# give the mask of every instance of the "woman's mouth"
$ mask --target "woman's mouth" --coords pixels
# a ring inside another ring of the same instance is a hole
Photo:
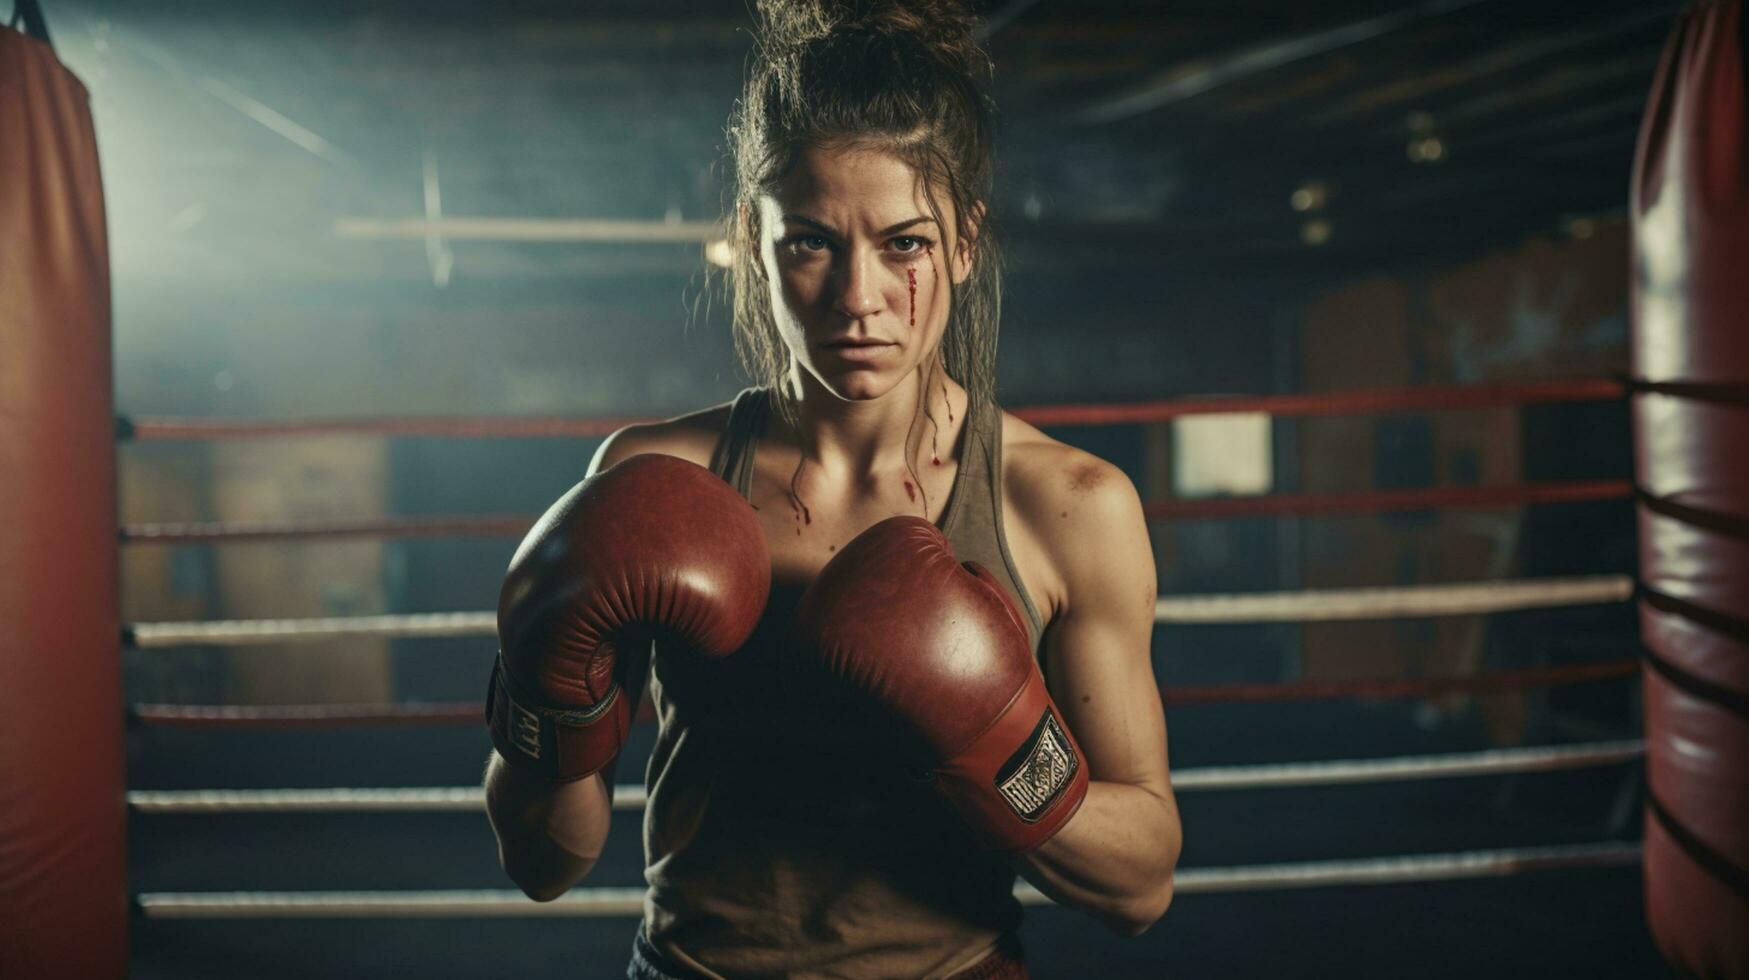
[[[824,350],[844,360],[857,361],[870,361],[878,359],[899,347],[896,343],[872,339],[844,339],[825,343],[821,345]]]

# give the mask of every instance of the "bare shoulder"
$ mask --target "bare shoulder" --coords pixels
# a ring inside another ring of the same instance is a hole
[[[1003,413],[1003,479],[1007,506],[1048,566],[1048,579],[1057,593],[1053,599],[1064,607],[1076,605],[1077,592],[1106,587],[1109,575],[1142,577],[1152,584],[1152,551],[1140,498],[1130,478],[1114,464],[1055,439],[1014,416]]]
[[[707,467],[727,418],[730,404],[724,403],[691,413],[656,422],[628,425],[614,432],[599,447],[589,468],[591,474],[612,466],[628,457],[650,453],[670,455]]]
[[[1056,440],[1023,420],[1004,412],[1003,417],[1003,463],[1005,492],[1012,506],[1037,529],[1064,524],[1078,533],[1102,527],[1115,531],[1138,530],[1142,516],[1139,497],[1131,480],[1117,466],[1085,451]]]

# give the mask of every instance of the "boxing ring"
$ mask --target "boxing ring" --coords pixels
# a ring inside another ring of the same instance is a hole
[[[1698,977],[1749,977],[1749,614],[1749,299],[1740,282],[1749,244],[1749,156],[1743,92],[1708,82],[1741,68],[1741,4],[1700,3],[1678,22],[1652,95],[1635,170],[1635,323],[1632,378],[1018,408],[1020,418],[1049,427],[1155,424],[1195,415],[1253,412],[1279,418],[1443,411],[1609,401],[1626,404],[1634,421],[1635,479],[1145,501],[1150,521],[1512,508],[1598,501],[1635,501],[1641,552],[1639,580],[1614,574],[1283,592],[1161,595],[1157,624],[1291,623],[1487,615],[1507,611],[1638,603],[1644,649],[1640,657],[1422,678],[1383,677],[1162,686],[1166,707],[1435,697],[1594,685],[1643,685],[1646,737],[1487,750],[1184,769],[1173,774],[1179,793],[1301,789],[1643,765],[1648,781],[1644,838],[1180,868],[1175,887],[1182,895],[1502,877],[1566,868],[1642,866],[1650,930],[1668,959]],[[336,434],[457,439],[600,438],[636,418],[254,420],[115,418],[110,401],[106,265],[89,124],[60,131],[60,157],[26,141],[36,160],[87,179],[58,205],[87,232],[43,251],[34,290],[10,281],[6,291],[41,299],[31,309],[41,329],[6,342],[14,376],[31,378],[5,406],[15,422],[0,444],[5,462],[34,479],[9,481],[0,509],[21,532],[5,551],[0,608],[14,624],[0,706],[22,737],[6,752],[0,854],[0,928],[38,975],[120,975],[129,914],[155,919],[629,917],[642,913],[642,889],[583,886],[548,904],[509,890],[380,889],[344,891],[125,891],[120,652],[240,644],[296,650],[300,643],[350,637],[479,639],[482,687],[496,620],[490,611],[190,622],[114,623],[117,548],[329,540],[520,536],[532,515],[474,514],[272,522],[115,524],[115,454],[143,442],[289,439]],[[161,818],[267,813],[405,814],[483,810],[478,786],[126,790],[128,809]],[[126,725],[205,732],[482,726],[478,702],[250,705],[145,702],[125,706]],[[0,33],[0,60],[51,76],[57,67]],[[642,786],[616,787],[615,809],[642,809]],[[84,942],[83,961],[68,968],[53,961],[57,950]],[[65,76],[54,82],[76,121],[78,95]],[[0,219],[0,241],[28,236]],[[1028,905],[1046,900],[1024,884],[1016,893]],[[84,269],[84,281],[67,284],[65,269]]]
[[[1155,623],[1301,622],[1452,616],[1630,601],[1636,585],[1623,575],[1264,593],[1164,595],[1156,600]],[[148,892],[134,897],[143,915],[155,918],[538,916],[624,917],[642,914],[641,889],[580,887],[552,903],[533,903],[515,889],[470,891]],[[1189,399],[1126,405],[1062,405],[1014,410],[1026,421],[1058,427],[1157,423],[1194,415],[1257,412],[1286,416],[1452,410],[1626,398],[1630,385],[1608,379],[1570,382],[1378,390],[1250,398]],[[1622,866],[1640,860],[1637,841],[1600,840],[1570,845],[1383,856],[1367,859],[1179,869],[1175,888],[1185,894],[1267,889],[1450,880],[1566,868]],[[1641,740],[1615,741],[1454,754],[1179,770],[1173,777],[1178,792],[1341,785],[1550,771],[1631,763],[1644,756]],[[1144,511],[1152,520],[1421,510],[1433,507],[1479,509],[1628,498],[1633,488],[1624,481],[1580,481],[1241,498],[1144,500]],[[1374,698],[1409,699],[1627,681],[1639,676],[1639,661],[1625,659],[1593,663],[1498,670],[1465,676],[1163,686],[1166,706]],[[205,645],[287,645],[345,637],[478,637],[489,644],[497,629],[494,611],[463,611],[406,615],[127,624],[123,635],[139,650]],[[136,440],[269,439],[341,433],[479,438],[594,436],[642,419],[378,419],[267,422],[143,418],[124,420],[120,429]],[[156,815],[300,812],[396,813],[484,809],[477,787],[310,789],[135,791],[128,795],[130,808]],[[472,703],[239,706],[132,704],[129,717],[138,725],[214,731],[482,724],[482,705]],[[533,517],[447,515],[335,522],[140,524],[121,529],[130,546],[190,542],[291,541],[318,537],[521,536]],[[614,808],[639,811],[645,802],[642,785],[616,786]],[[1024,883],[1015,892],[1025,905],[1047,901]]]

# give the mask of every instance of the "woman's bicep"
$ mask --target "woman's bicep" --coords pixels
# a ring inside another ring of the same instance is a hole
[[[1099,484],[1059,503],[1062,527],[1053,552],[1063,586],[1060,610],[1044,636],[1044,657],[1051,689],[1088,760],[1093,779],[1129,783],[1168,793],[1165,722],[1151,657],[1156,587],[1155,567],[1140,502],[1128,479],[1105,463]]]

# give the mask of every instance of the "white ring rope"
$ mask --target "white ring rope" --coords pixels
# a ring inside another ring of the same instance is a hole
[[[1174,790],[1248,789],[1353,784],[1529,772],[1544,772],[1631,762],[1644,754],[1645,741],[1637,739],[1550,747],[1536,747],[1374,759],[1342,760],[1186,769],[1171,776]]]
[[[488,917],[627,917],[643,914],[644,888],[591,888],[577,889],[547,904],[534,902],[519,891],[502,889],[409,891],[202,892],[140,893],[135,899],[144,915],[150,918],[208,919],[271,918]]]
[[[479,812],[484,809],[483,789],[479,786],[383,788],[325,788],[295,789],[128,791],[127,804],[138,812],[156,814],[289,813]],[[621,786],[616,788],[614,809],[637,809],[643,805],[643,786]],[[627,806],[620,800],[626,789],[638,790],[636,806]]]
[[[290,619],[267,619],[183,622],[138,623],[131,626],[136,645],[141,648],[196,645],[275,644],[355,637],[434,637],[495,636],[497,615],[491,611]]]
[[[1447,616],[1626,601],[1633,595],[1634,581],[1628,576],[1593,576],[1585,577],[1443,584],[1438,585],[1244,594],[1163,597],[1156,600],[1156,623],[1213,623],[1283,621],[1369,620],[1421,616]]]
[[[1156,623],[1216,623],[1385,619],[1416,616],[1445,616],[1626,601],[1633,593],[1633,579],[1623,576],[1586,577],[1446,584],[1442,585],[1160,597],[1156,602]],[[496,635],[496,614],[489,611],[346,617],[139,623],[130,626],[135,645],[142,648],[198,645],[273,644],[355,637],[447,637]]]
[[[1636,842],[1614,841],[1587,844],[1445,853],[1441,854],[1180,870],[1173,875],[1175,893],[1212,893],[1250,890],[1441,881],[1503,876],[1541,870],[1632,865],[1639,861],[1640,847]],[[1049,900],[1041,895],[1029,904],[1043,904]],[[1020,895],[1023,903],[1029,903],[1026,895]]]
[[[1176,791],[1193,791],[1350,784],[1527,772],[1543,772],[1631,762],[1643,755],[1644,742],[1639,739],[1553,747],[1539,747],[1392,758],[1196,768],[1175,772],[1172,779]],[[481,787],[133,791],[126,794],[129,805],[139,812],[156,814],[322,812],[478,812],[485,806]],[[613,805],[616,810],[638,810],[646,804],[645,787],[633,783],[616,786]]]
[[[549,903],[537,903],[515,890],[239,892],[182,892],[142,893],[135,898],[145,916],[155,918],[538,917],[631,917],[643,913],[644,890],[640,888],[579,888]],[[1510,875],[1539,870],[1632,865],[1638,861],[1640,850],[1635,842],[1616,841],[1587,844],[1359,859],[1180,870],[1174,876],[1175,889],[1179,894],[1293,888],[1439,881]],[[1016,898],[1026,905],[1049,904],[1049,898],[1024,883],[1015,889]]]

